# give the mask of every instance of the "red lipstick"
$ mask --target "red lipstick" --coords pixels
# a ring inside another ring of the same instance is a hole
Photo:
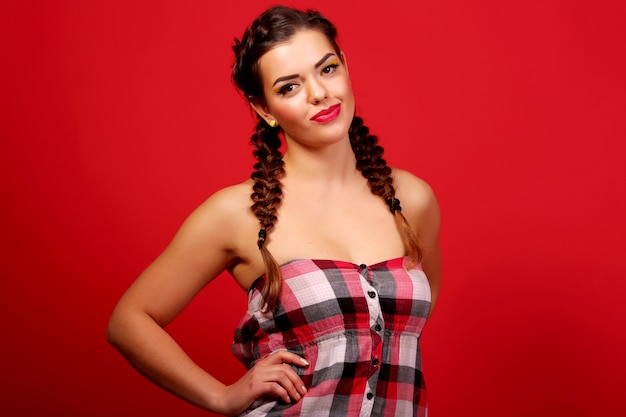
[[[341,111],[341,103],[337,104],[329,107],[329,108],[322,110],[309,119],[318,123],[326,123],[331,121],[338,117]]]

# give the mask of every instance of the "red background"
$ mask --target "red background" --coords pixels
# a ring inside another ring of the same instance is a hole
[[[626,78],[624,1],[549,1],[451,0],[360,2],[358,8],[342,1],[288,2],[320,9],[337,24],[350,66],[359,112],[380,138],[391,164],[406,168],[430,182],[440,199],[443,217],[444,281],[439,307],[424,333],[423,350],[432,416],[625,416],[626,332],[624,245],[626,204],[624,159]],[[5,415],[45,414],[102,416],[207,415],[145,382],[104,340],[107,319],[117,299],[137,275],[163,249],[187,214],[216,189],[245,179],[250,174],[252,117],[230,83],[231,41],[270,1],[221,2],[69,1],[4,1],[0,7],[1,141],[2,325],[0,402]],[[245,306],[243,294],[226,274],[207,288],[169,328],[197,362],[228,383],[244,370],[229,353],[232,331]]]

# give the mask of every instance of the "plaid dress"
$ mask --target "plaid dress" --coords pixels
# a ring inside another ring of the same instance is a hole
[[[260,277],[248,292],[248,310],[236,329],[232,352],[248,368],[275,351],[285,349],[305,358],[311,365],[304,367],[291,366],[303,381],[308,391],[299,401],[288,404],[274,398],[259,398],[242,415],[253,416],[427,416],[426,393],[421,368],[419,339],[429,311],[431,297],[429,283],[420,265],[407,270],[408,259],[404,257],[390,260],[367,266],[341,261],[301,259],[289,262],[281,266],[283,283],[277,308],[265,314],[260,311],[260,293],[264,281]]]

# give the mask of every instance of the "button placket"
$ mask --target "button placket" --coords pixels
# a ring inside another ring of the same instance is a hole
[[[376,289],[369,280],[369,270],[367,266],[362,263],[359,267],[359,271],[362,278],[362,284],[364,292],[366,295],[366,299],[369,311],[370,327],[373,330],[377,324],[381,328],[380,322],[382,319],[381,308]]]
[[[369,311],[369,327],[371,331],[372,341],[372,349],[369,353],[370,365],[368,389],[365,393],[364,401],[371,404],[365,408],[371,407],[372,401],[375,397],[374,393],[376,388],[378,376],[380,369],[382,350],[382,336],[380,333],[383,329],[383,325],[382,308],[380,302],[379,295],[374,283],[370,279],[370,270],[366,265],[362,264],[358,268],[361,279],[361,283],[365,300]]]

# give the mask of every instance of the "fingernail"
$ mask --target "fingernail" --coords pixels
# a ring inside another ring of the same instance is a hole
[[[302,389],[306,394],[307,390],[306,387],[303,385],[302,388]]]
[[[305,358],[300,358],[302,362],[306,365],[309,365],[309,362],[304,359]]]

